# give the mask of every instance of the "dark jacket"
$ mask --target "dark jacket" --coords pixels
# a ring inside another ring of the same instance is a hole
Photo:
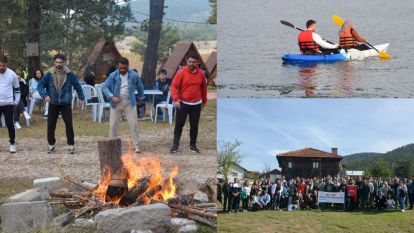
[[[76,75],[71,71],[65,67],[66,76],[66,80],[63,85],[60,94],[57,90],[54,82],[53,77],[50,71],[46,73],[42,79],[38,83],[37,89],[40,95],[43,99],[47,96],[49,96],[51,100],[50,103],[56,105],[62,105],[71,104],[72,100],[72,86],[77,92],[78,96],[80,100],[84,100],[84,96],[83,94],[82,87]]]

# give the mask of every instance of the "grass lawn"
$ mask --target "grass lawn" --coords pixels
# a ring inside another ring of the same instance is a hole
[[[360,211],[348,212],[333,210],[309,210],[288,212],[286,211],[269,211],[265,210],[263,211],[241,213],[243,212],[229,214],[225,213],[218,215],[218,227],[217,232],[223,233],[226,232],[258,232],[262,233],[281,232],[354,232],[360,233],[367,232],[414,232],[414,210],[407,210],[404,214],[397,210],[393,211]]]

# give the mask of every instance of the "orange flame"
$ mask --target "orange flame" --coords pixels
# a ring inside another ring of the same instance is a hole
[[[107,166],[104,166],[100,183],[98,187],[92,192],[97,198],[103,202],[105,202],[106,193],[108,188],[108,185],[111,180],[112,176],[112,171],[111,167]]]
[[[141,198],[144,203],[149,204],[153,200],[167,200],[175,196],[176,186],[173,180],[178,173],[178,166],[174,165],[169,173],[168,178],[164,178],[165,169],[162,167],[159,159],[155,157],[141,157],[137,163],[134,159],[135,154],[132,150],[132,147],[129,147],[128,152],[121,156],[121,158],[124,167],[127,172],[127,176],[128,192],[135,188],[143,189],[145,190]],[[112,172],[110,167],[105,167],[99,187],[92,193],[101,201],[105,202],[107,188],[112,176]],[[149,178],[149,183],[141,184],[136,182],[143,178]],[[122,197],[122,196],[114,198],[112,201],[116,204],[118,204]],[[139,185],[145,185],[145,187],[139,187]],[[162,188],[160,189],[160,184]]]

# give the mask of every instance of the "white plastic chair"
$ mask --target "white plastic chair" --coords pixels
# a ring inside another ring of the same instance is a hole
[[[98,112],[98,122],[101,123],[102,119],[102,118],[104,115],[104,109],[106,108],[110,109],[110,102],[108,101],[106,102],[103,95],[102,88],[103,84],[99,84],[95,85],[95,86],[98,96],[99,101]]]
[[[90,106],[92,107],[92,115],[93,121],[96,121],[96,116],[97,108],[99,104],[99,100],[98,95],[96,88],[90,85],[82,85],[82,89],[84,96],[85,99],[84,100],[83,112],[84,116],[86,115],[87,107]]]
[[[166,111],[164,110],[168,110],[168,114],[169,122],[170,126],[172,123],[172,118],[174,105],[169,103],[171,98],[171,95],[169,90],[166,101],[163,101],[159,103],[156,105],[155,116],[154,115],[155,121],[154,121],[156,124],[158,113],[158,108],[162,109],[163,113],[163,121],[165,122],[166,119],[165,116]]]
[[[71,106],[72,104],[72,111],[76,105],[75,104],[76,99],[78,99],[78,98],[76,90],[72,90],[72,101]],[[82,105],[82,109],[83,111],[83,107]]]

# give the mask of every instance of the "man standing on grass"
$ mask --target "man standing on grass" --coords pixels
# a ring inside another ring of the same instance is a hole
[[[8,60],[6,56],[0,54],[0,115],[4,115],[6,125],[8,130],[10,146],[10,153],[16,153],[15,138],[15,130],[13,120],[14,107],[19,103],[20,99],[20,91],[19,82],[16,73],[7,67],[8,65]]]
[[[188,114],[189,117],[190,127],[190,150],[199,154],[199,150],[196,145],[198,132],[198,128],[201,111],[204,107],[207,101],[207,85],[205,76],[203,72],[198,66],[198,58],[195,53],[191,53],[186,57],[187,66],[177,72],[172,82],[170,89],[172,98],[174,102],[174,106],[177,110],[173,144],[170,150],[171,153],[175,153],[178,151],[179,143],[182,132]]]
[[[140,153],[139,144],[139,139],[137,117],[137,112],[136,108],[137,104],[135,93],[138,92],[138,103],[142,102],[144,98],[143,87],[142,82],[137,73],[130,69],[129,68],[129,61],[127,58],[121,57],[118,62],[118,69],[111,73],[106,80],[102,89],[104,94],[110,99],[111,109],[110,109],[109,132],[109,137],[112,138],[117,137],[118,126],[122,115],[126,116],[130,131],[130,134],[133,142],[135,153]]]
[[[81,85],[77,77],[68,67],[64,65],[65,57],[63,54],[58,54],[54,56],[54,65],[39,82],[37,88],[40,95],[45,101],[49,103],[49,106],[47,122],[47,127],[48,153],[52,153],[55,149],[56,138],[55,137],[55,130],[59,113],[61,113],[65,126],[68,148],[68,153],[74,154],[74,135],[71,104],[72,98],[72,86],[76,90],[79,98],[79,104],[83,105],[84,96]]]

